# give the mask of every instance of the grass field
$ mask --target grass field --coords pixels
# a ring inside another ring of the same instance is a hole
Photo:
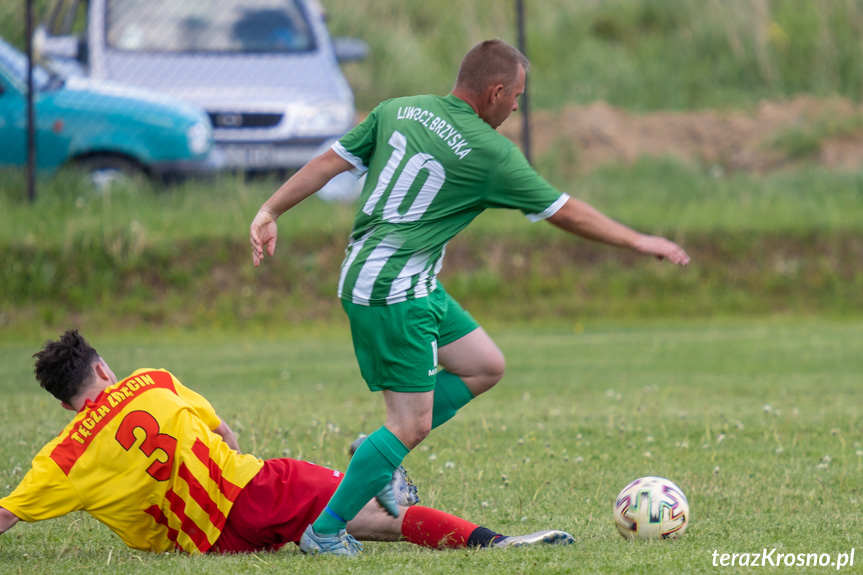
[[[796,167],[767,174],[727,173],[659,158],[578,174],[579,152],[571,146],[534,159],[549,181],[636,228],[670,236],[689,249],[694,261],[685,271],[572,240],[544,224],[528,225],[519,213],[486,213],[450,246],[442,279],[454,295],[482,320],[508,357],[508,372],[503,382],[429,437],[406,461],[425,503],[508,534],[558,527],[573,533],[577,544],[563,549],[434,552],[402,544],[369,544],[358,561],[305,558],[294,548],[236,558],[134,552],[85,513],[18,527],[0,537],[0,574],[137,573],[221,575],[225,573],[610,573],[744,573],[752,567],[720,567],[713,553],[829,554],[831,562],[863,545],[863,430],[859,387],[863,364],[863,172],[828,171],[802,161],[827,135],[799,130],[775,143]],[[165,367],[206,396],[239,434],[242,448],[262,458],[289,456],[343,469],[355,434],[376,429],[384,419],[381,397],[367,392],[358,374],[344,317],[332,293],[354,209],[310,200],[282,221],[278,256],[256,271],[248,255],[247,229],[254,212],[280,183],[231,177],[160,190],[146,183],[98,196],[71,171],[39,182],[39,200],[27,203],[23,170],[0,173],[0,498],[18,485],[36,451],[59,432],[70,416],[33,379],[31,354],[61,329],[79,326],[121,377],[137,367]],[[861,101],[863,2],[849,1],[551,0],[527,3],[527,52],[533,63],[530,91],[532,109],[546,110],[603,101],[629,110],[751,109],[764,99],[781,100],[801,93]],[[324,0],[334,35],[360,36],[370,44],[371,58],[344,66],[361,112],[392,96],[416,92],[447,93],[464,50],[483,37],[516,38],[513,3],[379,0]],[[621,540],[611,520],[614,497],[630,480],[643,475],[666,475],[683,488],[693,509],[689,530],[678,542],[634,544]],[[0,36],[23,47],[23,2],[0,2]],[[834,566],[768,567],[768,573],[836,572]],[[843,572],[861,572],[863,549]],[[44,14],[49,0],[35,0],[37,19]]]
[[[810,168],[767,175],[733,174],[718,178],[697,167],[665,160],[644,160],[633,166],[615,166],[568,182],[561,180],[561,187],[637,229],[663,234],[680,242],[694,259],[685,271],[565,236],[548,224],[529,224],[519,212],[490,209],[450,244],[441,278],[454,296],[471,310],[502,321],[552,320],[560,316],[605,319],[715,317],[772,314],[848,316],[863,311],[863,271],[858,264],[863,254],[863,174]],[[226,177],[209,184],[195,183],[160,191],[145,187],[95,195],[70,173],[42,185],[36,205],[28,204],[18,172],[0,172],[0,325],[13,336],[73,325],[90,330],[144,329],[249,330],[291,323],[341,320],[342,313],[333,294],[355,206],[327,204],[312,197],[281,219],[277,256],[255,270],[249,258],[247,229],[255,211],[279,184]]]
[[[431,435],[406,461],[425,503],[509,534],[554,527],[569,530],[578,542],[570,548],[515,550],[505,552],[429,551],[403,544],[367,544],[363,557],[353,562],[303,557],[294,547],[278,553],[236,557],[153,556],[128,550],[111,532],[82,513],[36,524],[21,523],[0,539],[2,573],[258,573],[600,573],[745,572],[750,568],[714,567],[713,553],[831,553],[831,560],[860,546],[863,457],[859,375],[863,370],[863,322],[776,320],[605,324],[598,321],[580,326],[491,329],[509,361],[504,381]],[[382,421],[381,398],[366,391],[358,377],[346,329],[336,326],[313,333],[286,332],[276,338],[197,334],[91,336],[91,341],[119,375],[144,366],[168,368],[188,385],[205,394],[239,434],[242,448],[263,458],[289,456],[339,468],[347,466],[347,446],[358,432],[374,430]],[[31,356],[42,340],[24,339],[0,343],[0,496],[19,482],[36,450],[58,432],[68,416],[33,380]],[[650,474],[667,476],[683,487],[692,507],[692,519],[687,534],[678,542],[635,544],[623,542],[613,526],[611,508],[616,493],[632,478]],[[781,568],[782,573],[835,571],[835,567]]]

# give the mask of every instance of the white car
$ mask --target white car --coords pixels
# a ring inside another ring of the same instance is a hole
[[[54,0],[33,40],[38,54],[55,65],[98,79],[105,79],[160,91],[190,101],[207,111],[213,125],[216,145],[221,150],[228,168],[246,171],[297,169],[354,126],[355,114],[353,94],[339,67],[339,61],[365,58],[369,47],[359,39],[330,39],[321,6],[313,0]],[[74,28],[86,22],[84,30]]]

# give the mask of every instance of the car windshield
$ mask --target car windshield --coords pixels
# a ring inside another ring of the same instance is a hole
[[[306,15],[297,0],[107,0],[107,44],[116,49],[141,52],[221,52],[284,53],[307,52],[315,49],[315,40]]]
[[[28,60],[25,55],[1,39],[0,40],[0,66],[4,67],[14,77],[15,81],[20,82],[22,88],[26,88]],[[44,89],[51,82],[51,77],[44,69],[37,65],[34,65],[33,72],[33,77],[34,89],[38,91]]]

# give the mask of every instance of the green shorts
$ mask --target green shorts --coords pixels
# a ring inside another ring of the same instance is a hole
[[[429,296],[386,306],[365,306],[342,300],[342,304],[349,318],[354,348],[362,376],[372,391],[388,390],[402,392],[426,392],[434,389],[438,364],[438,348],[453,342],[478,328],[479,324],[439,284]]]

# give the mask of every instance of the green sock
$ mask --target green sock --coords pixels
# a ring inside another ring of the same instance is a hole
[[[456,415],[457,411],[473,399],[473,394],[461,379],[448,371],[442,370],[437,373],[434,395],[432,429],[436,428]]]
[[[354,518],[359,512],[391,479],[392,475],[409,451],[400,440],[385,427],[381,427],[370,435],[359,447],[353,456],[343,479],[324,510],[311,526],[318,535],[334,534],[345,528],[346,522]]]

